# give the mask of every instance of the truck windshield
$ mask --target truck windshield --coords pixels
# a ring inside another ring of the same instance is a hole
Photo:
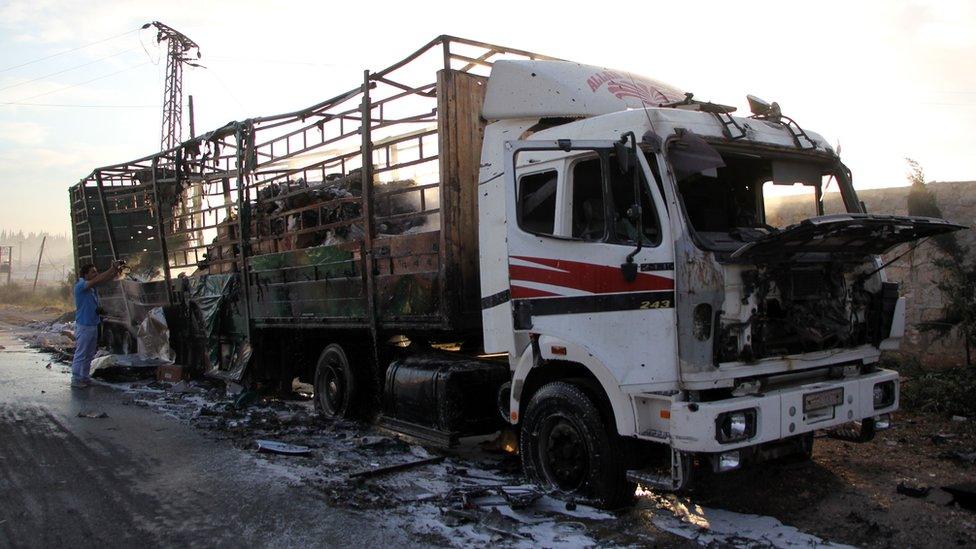
[[[719,151],[722,165],[696,172],[682,174],[678,181],[678,190],[683,202],[686,214],[702,245],[714,251],[732,251],[747,243],[811,217],[848,211],[839,189],[846,179],[835,177],[831,165],[813,160],[767,158],[760,155]]]

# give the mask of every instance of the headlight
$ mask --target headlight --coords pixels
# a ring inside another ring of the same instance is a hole
[[[757,413],[755,408],[750,409],[728,412],[719,415],[716,420],[716,440],[720,443],[729,443],[742,441],[754,437],[756,433],[756,419]]]
[[[875,384],[873,388],[873,401],[874,409],[879,409],[889,407],[894,403],[895,397],[895,383],[893,379]]]

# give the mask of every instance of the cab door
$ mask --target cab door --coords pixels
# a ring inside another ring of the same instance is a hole
[[[627,392],[668,389],[677,382],[674,252],[665,205],[647,158],[637,149],[628,169],[618,161],[613,141],[574,141],[509,141],[510,153],[506,155],[506,192],[509,286],[512,305],[515,351],[523,350],[533,335],[548,336],[544,341],[560,341],[583,350],[599,378],[611,377]],[[630,254],[635,269],[622,268]],[[635,196],[635,172],[640,196]]]

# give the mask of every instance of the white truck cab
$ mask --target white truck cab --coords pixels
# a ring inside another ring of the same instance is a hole
[[[904,330],[905,301],[885,276],[879,255],[901,243],[961,228],[941,220],[866,214],[852,187],[850,173],[823,138],[778,113],[778,107],[757,103],[758,116],[734,117],[728,107],[698,101],[670,86],[625,72],[559,61],[498,61],[492,69],[482,113],[486,120],[479,183],[480,268],[485,352],[507,354],[513,372],[508,409],[510,422],[518,428],[526,474],[547,487],[590,496],[605,507],[620,503],[632,493],[632,481],[676,490],[686,485],[693,465],[728,471],[753,458],[811,449],[813,431],[858,421],[867,439],[876,419],[898,409],[898,374],[876,367],[882,350],[896,348]],[[771,207],[784,193],[805,194],[804,211],[791,217]],[[840,191],[845,211],[824,212],[824,192]],[[656,470],[647,454],[651,448],[664,449],[664,465]]]

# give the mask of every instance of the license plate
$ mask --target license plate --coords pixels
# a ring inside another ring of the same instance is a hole
[[[844,388],[838,388],[804,395],[804,401],[803,408],[805,412],[831,407],[841,404],[844,398]]]

